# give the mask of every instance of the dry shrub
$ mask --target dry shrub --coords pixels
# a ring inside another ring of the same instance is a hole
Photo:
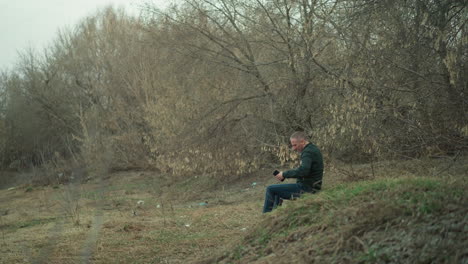
[[[264,152],[273,154],[278,160],[281,165],[281,166],[290,165],[294,165],[298,163],[298,157],[299,157],[298,153],[293,151],[287,144],[281,144],[281,143],[276,146],[264,146],[260,149]]]
[[[62,211],[64,215],[70,218],[71,222],[75,225],[80,225],[82,210],[80,203],[81,197],[81,193],[80,186],[76,184],[71,184],[64,187],[60,194],[60,204]]]
[[[202,148],[190,148],[182,149],[176,152],[172,152],[161,155],[156,158],[153,165],[163,171],[168,172],[177,177],[183,178],[188,175],[211,175],[220,180],[226,177],[233,177],[248,174],[258,169],[262,163],[261,157],[255,156],[244,149],[228,145],[223,147],[219,150]]]
[[[81,156],[88,172],[93,177],[102,177],[106,176],[111,164],[113,156],[110,143],[110,138],[103,135],[102,122],[100,121],[100,117],[96,108],[89,110],[91,111],[84,112],[80,112],[79,118],[82,129],[82,134],[80,137],[76,136],[73,138],[80,143],[81,149]]]
[[[0,172],[2,176],[0,178],[0,188],[4,188],[14,184],[17,180],[18,175],[16,172],[8,171],[2,171],[4,170],[0,171]]]
[[[354,92],[346,97],[345,100],[329,105],[326,109],[327,114],[332,118],[326,125],[317,132],[317,139],[331,155],[348,161],[355,160],[353,161],[363,160],[363,155],[377,155],[380,151],[380,145],[377,141],[381,136],[377,134],[377,125],[380,121],[377,119],[376,108],[373,99],[360,92]]]
[[[58,152],[68,159],[69,138],[75,137],[70,149],[79,150],[91,173],[100,174],[109,169],[157,168],[177,174],[208,173],[223,175],[248,173],[256,168],[278,161],[285,165],[294,158],[284,145],[291,131],[305,130],[324,153],[348,162],[367,162],[385,158],[452,155],[467,149],[466,88],[466,41],[463,15],[465,6],[460,3],[389,1],[337,2],[332,6],[321,0],[300,4],[296,1],[248,2],[234,2],[226,0],[186,0],[180,6],[160,12],[148,4],[140,18],[129,17],[123,10],[106,8],[82,20],[74,29],[60,33],[53,45],[41,58],[32,52],[25,53],[19,67],[10,73],[2,74],[0,82],[0,162],[4,166],[24,157],[33,163],[42,151],[49,160]],[[274,153],[267,157],[265,149]]]

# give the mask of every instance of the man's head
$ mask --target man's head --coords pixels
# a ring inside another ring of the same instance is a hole
[[[290,140],[293,150],[294,150],[300,153],[301,152],[302,152],[304,148],[308,143],[308,139],[307,135],[303,132],[301,131],[297,131],[299,132],[295,132],[291,135]]]

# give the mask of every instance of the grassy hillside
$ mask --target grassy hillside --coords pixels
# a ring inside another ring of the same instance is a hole
[[[241,244],[230,253],[216,259],[210,259],[207,263],[221,262],[230,263],[363,263],[466,263],[468,259],[468,240],[466,223],[468,223],[468,203],[466,185],[459,182],[446,183],[443,179],[418,177],[414,178],[382,179],[347,185],[341,185],[315,196],[308,196],[279,210],[256,226],[255,231],[248,235]]]
[[[467,158],[460,159],[418,160],[402,162],[385,162],[371,165],[337,165],[327,168],[325,188],[321,193],[286,202],[283,207],[267,215],[260,214],[265,186],[274,182],[268,170],[223,183],[215,183],[208,177],[191,178],[178,184],[170,184],[151,172],[128,172],[116,173],[104,179],[96,179],[86,183],[40,187],[26,185],[0,190],[0,245],[1,263],[229,263],[466,263],[468,259],[467,222]]]

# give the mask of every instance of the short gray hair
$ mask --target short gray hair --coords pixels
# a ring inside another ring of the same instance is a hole
[[[308,141],[308,137],[305,132],[301,131],[297,131],[295,132],[291,135],[290,139],[295,139]]]

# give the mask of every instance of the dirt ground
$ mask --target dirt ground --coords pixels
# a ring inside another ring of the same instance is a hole
[[[104,179],[94,179],[86,183],[71,183],[67,185],[41,186],[21,185],[0,190],[0,199],[1,263],[78,263],[91,261],[93,263],[184,263],[191,259],[208,256],[215,250],[221,250],[234,244],[257,222],[262,218],[261,209],[265,185],[275,181],[267,175],[255,183],[255,177],[237,179],[227,186],[207,186],[212,190],[204,190],[205,181],[184,182],[177,186],[168,186],[161,183],[159,177],[152,172],[140,172],[117,172]]]
[[[9,179],[9,183],[0,190],[0,263],[189,263],[237,247],[246,236],[254,232],[257,224],[265,220],[267,216],[261,214],[265,187],[276,182],[271,175],[272,169],[267,169],[221,182],[210,176],[188,178],[177,183],[171,183],[170,175],[160,175],[151,171],[138,171],[116,172],[101,178],[92,178],[88,181],[44,186],[35,186],[28,184],[15,184]],[[410,177],[421,175],[432,176],[443,175],[448,179],[454,175],[467,175],[467,157],[460,160],[436,160],[390,161],[373,164],[350,165],[342,164],[328,166],[324,176],[325,190],[337,185],[380,178]]]

